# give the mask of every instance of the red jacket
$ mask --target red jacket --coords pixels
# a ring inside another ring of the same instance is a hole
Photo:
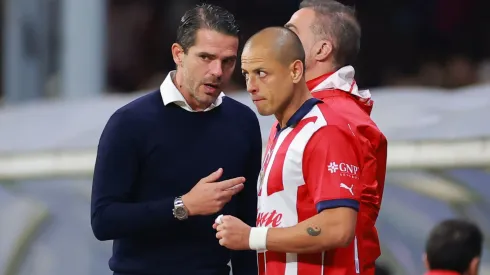
[[[361,142],[363,155],[363,167],[360,178],[363,182],[363,189],[361,193],[361,200],[356,229],[356,240],[349,247],[336,249],[328,252],[332,269],[326,271],[325,274],[336,275],[346,275],[355,274],[356,269],[360,269],[361,274],[374,274],[374,263],[381,253],[377,231],[375,225],[380,209],[383,193],[385,180],[387,156],[387,139],[370,117],[373,104],[369,91],[359,91],[354,80],[354,69],[350,65],[332,73],[326,74],[310,81],[307,84],[314,97],[321,100],[350,122],[349,126]],[[355,269],[346,267],[346,258],[355,258],[351,262]]]

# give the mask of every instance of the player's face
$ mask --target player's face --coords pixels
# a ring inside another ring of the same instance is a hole
[[[315,62],[315,54],[317,50],[317,40],[313,32],[311,27],[313,24],[316,16],[314,10],[307,8],[303,8],[294,13],[290,19],[284,26],[288,28],[297,34],[301,41],[306,54],[305,67],[307,71],[311,66],[313,66]]]
[[[228,83],[234,70],[237,58],[238,38],[207,29],[199,29],[196,34],[195,44],[189,48],[185,54],[179,45],[174,44],[173,49],[174,60],[178,66],[178,71],[182,72],[182,92],[189,94],[191,102],[189,104],[197,106],[204,109],[210,106],[216,99],[224,88]]]
[[[242,73],[245,77],[247,89],[251,96],[252,100],[260,114],[266,116],[276,114],[281,112],[286,108],[292,97],[294,85],[291,76],[292,73],[289,67],[277,61],[275,55],[272,51],[274,49],[267,49],[257,46],[246,46],[243,51],[241,59]]]

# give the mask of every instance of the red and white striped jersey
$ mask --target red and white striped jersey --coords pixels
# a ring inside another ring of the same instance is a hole
[[[370,118],[373,102],[368,90],[359,90],[354,79],[354,67],[346,66],[333,73],[323,75],[306,83],[314,98],[307,101],[292,117],[284,128],[272,127],[258,188],[259,196],[257,226],[278,227],[293,226],[327,208],[350,207],[358,211],[355,240],[348,247],[334,249],[323,253],[309,254],[277,253],[269,251],[258,254],[259,268],[260,274],[275,275],[313,275],[317,274],[340,275],[362,274],[373,275],[375,262],[381,253],[377,231],[375,225],[381,205],[386,171],[387,139]]]
[[[363,164],[362,148],[358,138],[347,120],[317,98],[311,98],[303,104],[281,130],[277,124],[271,131],[258,186],[258,206],[257,227],[288,227],[293,226],[315,215],[325,209],[340,207],[349,207],[359,211],[362,184],[360,180]],[[258,252],[259,274],[276,275],[347,275],[360,273],[359,253],[357,243],[363,236],[357,236],[349,247],[321,253],[309,254],[280,253],[270,251]]]

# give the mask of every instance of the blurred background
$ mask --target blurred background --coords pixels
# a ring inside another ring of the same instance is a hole
[[[110,115],[118,108],[144,93],[157,89],[169,71],[174,68],[170,50],[180,18],[186,10],[201,1],[176,0],[1,0],[0,45],[2,50],[0,66],[0,275],[82,275],[109,274],[108,261],[111,254],[111,242],[98,242],[90,229],[90,196],[92,170],[99,136]],[[360,58],[355,65],[359,87],[371,89],[375,103],[373,117],[389,140],[388,173],[381,213],[377,224],[383,248],[379,264],[387,269],[388,274],[415,275],[425,272],[421,259],[427,234],[435,224],[445,218],[460,217],[475,221],[490,237],[490,64],[490,2],[482,0],[359,0],[339,2],[355,6],[363,31]],[[300,0],[210,1],[233,12],[240,23],[242,40],[266,26],[285,24],[297,9]],[[237,68],[232,84],[226,93],[255,109],[244,89],[244,82]],[[483,257],[482,274],[490,274],[490,247],[487,241]],[[273,121],[273,117],[260,117],[264,143]]]

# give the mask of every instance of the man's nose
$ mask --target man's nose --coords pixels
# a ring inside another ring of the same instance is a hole
[[[219,60],[214,60],[214,61],[210,63],[210,70],[211,74],[212,74],[216,77],[221,77],[223,73],[222,64],[223,63]]]
[[[258,87],[254,78],[252,77],[251,77],[246,80],[246,84],[247,90],[250,94],[254,94],[258,92]]]

